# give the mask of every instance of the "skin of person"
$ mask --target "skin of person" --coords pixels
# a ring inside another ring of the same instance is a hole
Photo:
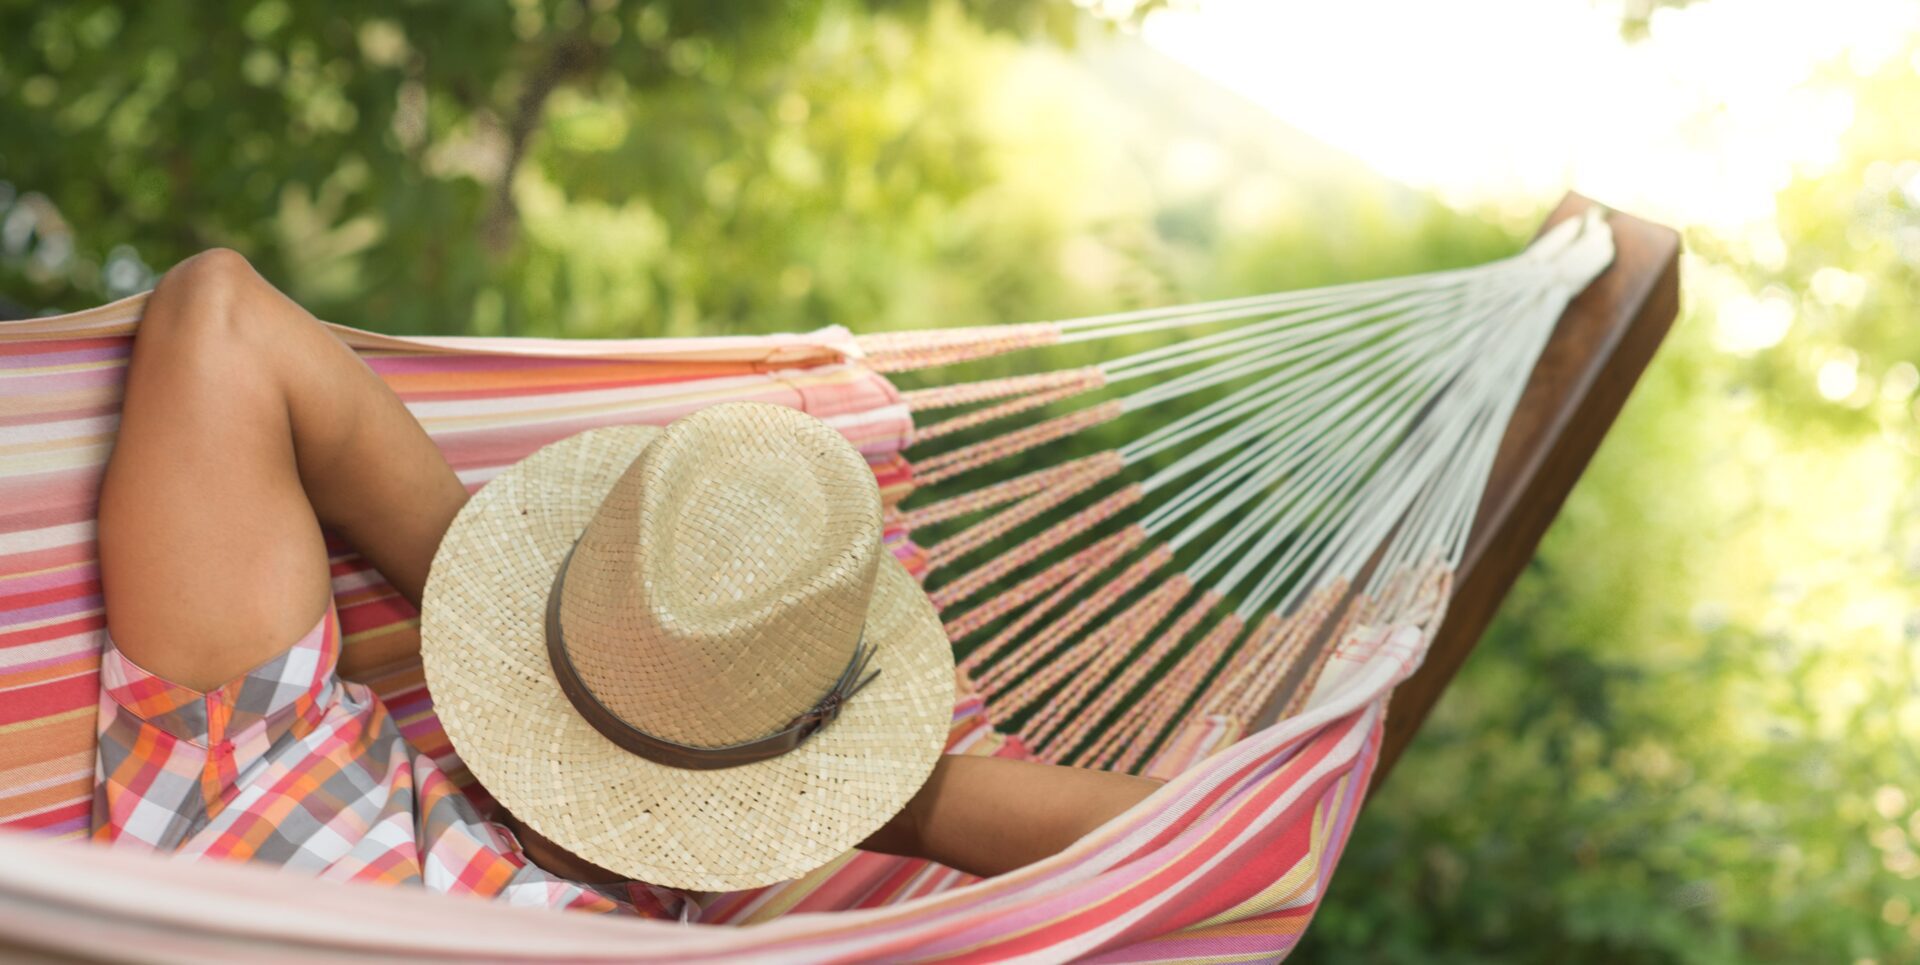
[[[232,251],[216,249],[191,257],[166,274],[148,300],[129,363],[122,423],[103,479],[98,517],[102,583],[110,635],[125,657],[157,675],[205,693],[272,659],[313,626],[330,603],[331,585],[324,530],[342,534],[417,608],[436,547],[468,494],[435,445],[391,390],[346,345]],[[929,859],[977,875],[996,875],[1054,854],[1149,795],[1160,782],[1120,774],[996,758],[948,755],[906,807],[861,845],[870,850]],[[393,634],[345,646],[338,673],[351,681],[418,657],[417,636]],[[619,879],[502,815],[535,864],[562,877],[589,883]]]

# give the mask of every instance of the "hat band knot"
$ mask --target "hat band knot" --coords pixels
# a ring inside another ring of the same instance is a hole
[[[864,630],[849,662],[835,683],[816,703],[775,733],[743,743],[716,747],[705,747],[683,744],[653,735],[632,725],[603,704],[580,677],[567,650],[560,618],[561,589],[574,552],[571,547],[558,569],[549,593],[545,624],[548,655],[563,694],[588,723],[616,745],[629,752],[663,765],[686,769],[709,770],[729,768],[775,758],[796,749],[812,735],[836,719],[847,700],[878,676],[879,668],[866,672],[876,648],[865,640]]]

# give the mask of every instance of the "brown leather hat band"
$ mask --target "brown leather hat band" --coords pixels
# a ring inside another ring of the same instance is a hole
[[[547,651],[560,688],[578,712],[600,733],[622,749],[660,764],[687,769],[707,770],[729,768],[774,758],[792,751],[836,718],[843,704],[879,674],[879,669],[865,673],[875,651],[862,635],[852,657],[833,687],[812,707],[776,733],[743,743],[719,747],[703,747],[683,744],[661,738],[634,727],[602,704],[580,678],[567,650],[560,620],[561,589],[574,551],[570,549],[555,575],[548,599],[545,624]]]

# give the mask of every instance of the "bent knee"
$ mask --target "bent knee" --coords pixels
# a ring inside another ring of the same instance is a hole
[[[228,248],[213,248],[201,252],[181,261],[164,275],[155,292],[170,291],[175,294],[201,298],[228,298],[248,291],[266,283],[242,254]]]
[[[278,292],[256,271],[244,256],[230,249],[212,248],[183,260],[165,274],[148,300],[138,338],[209,342],[236,348],[250,340],[241,337],[261,334],[262,320],[283,314],[274,310]]]

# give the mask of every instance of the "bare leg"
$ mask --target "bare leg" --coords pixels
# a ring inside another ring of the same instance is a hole
[[[152,672],[199,690],[215,687],[278,654],[315,623],[329,601],[329,576],[321,527],[338,528],[408,598],[417,604],[433,552],[466,493],[437,450],[395,396],[344,345],[231,251],[209,251],[170,270],[151,297],[135,340],[120,431],[103,482],[99,519],[102,578],[110,633],[124,654]],[[406,656],[349,649],[342,666],[372,667]]]

